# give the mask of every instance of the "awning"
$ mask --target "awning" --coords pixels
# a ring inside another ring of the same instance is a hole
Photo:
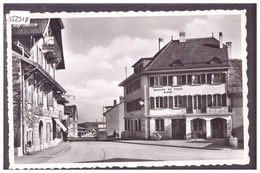
[[[54,119],[59,126],[64,130],[62,131],[67,131],[67,129],[60,120],[55,118],[56,119]]]

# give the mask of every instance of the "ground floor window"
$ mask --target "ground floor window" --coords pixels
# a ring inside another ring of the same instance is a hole
[[[156,131],[164,131],[164,119],[156,119],[155,121],[156,127]]]
[[[202,131],[203,129],[202,120],[198,119],[199,120],[194,120],[193,123],[193,130],[196,131]]]

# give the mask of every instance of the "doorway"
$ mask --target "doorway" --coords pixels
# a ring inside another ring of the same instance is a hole
[[[186,120],[184,119],[172,119],[172,139],[184,139],[184,137],[186,133]]]
[[[215,138],[223,138],[227,137],[227,121],[225,119],[217,118],[215,120],[214,118],[211,122],[212,128],[212,137]]]

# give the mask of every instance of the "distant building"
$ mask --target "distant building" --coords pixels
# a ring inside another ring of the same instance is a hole
[[[20,156],[28,153],[37,151],[56,145],[59,140],[57,134],[57,122],[60,122],[59,118],[59,111],[57,111],[57,98],[66,92],[64,88],[56,81],[56,70],[65,69],[62,44],[62,37],[61,30],[65,27],[60,19],[31,19],[30,24],[28,25],[12,25],[12,56],[13,94],[13,111],[14,147],[15,155]]]
[[[243,141],[244,140],[243,125],[243,119],[244,121],[243,114],[243,97],[242,69],[242,60],[234,59],[230,59],[229,62],[230,66],[228,78],[228,94],[230,97],[231,101],[231,105],[233,116],[232,114],[233,135],[237,137],[238,137],[239,141]]]
[[[236,121],[233,115],[235,110],[232,111],[233,97],[228,89],[228,73],[230,68],[229,59],[231,55],[231,42],[223,44],[223,36],[221,32],[219,34],[219,40],[213,37],[186,39],[184,32],[180,32],[180,36],[179,40],[172,40],[151,58],[142,58],[133,65],[134,73],[118,85],[124,87],[124,99],[126,107],[124,115],[125,123],[125,136],[130,139],[150,139],[153,132],[158,132],[162,137],[162,139],[183,139],[188,134],[196,132],[200,138],[226,138],[230,136],[234,127],[232,123]],[[240,102],[239,109],[242,109]],[[240,113],[239,117],[243,116]]]
[[[78,135],[78,115],[77,106],[75,105],[66,105],[65,108],[65,115],[67,115],[66,120],[67,120],[66,125],[68,129],[68,137],[77,137]]]
[[[107,135],[109,136],[113,135],[114,130],[118,133],[120,138],[121,138],[121,134],[124,130],[124,101],[123,97],[120,97],[120,101],[118,105],[115,99],[114,101],[114,105],[112,106],[107,106],[107,111],[102,115],[105,117],[106,121],[106,127]]]

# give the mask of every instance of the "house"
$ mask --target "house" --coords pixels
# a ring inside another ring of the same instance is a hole
[[[57,125],[58,127],[60,122],[59,115],[59,111],[57,111],[57,98],[66,92],[64,88],[56,81],[56,70],[60,70],[65,69],[65,67],[62,44],[62,39],[61,30],[65,27],[60,19],[31,19],[29,25],[12,25],[12,72],[13,102],[13,121],[14,143],[14,149],[15,155],[19,156],[44,149],[57,144]]]
[[[243,125],[243,119],[244,121],[243,114],[243,94],[242,75],[242,60],[234,59],[230,59],[229,62],[230,66],[228,78],[229,78],[228,83],[228,94],[231,100],[231,106],[233,115],[232,117],[233,133],[232,135],[238,138],[239,141],[243,141],[244,140]]]
[[[121,139],[121,134],[124,130],[124,101],[123,97],[120,97],[120,101],[117,105],[117,101],[115,99],[114,101],[114,105],[112,106],[107,106],[107,111],[103,113],[103,115],[105,118],[106,124],[106,128],[107,134],[108,136],[112,136],[114,131],[116,131]]]
[[[78,135],[78,113],[77,106],[75,105],[68,105],[66,106],[65,107],[65,115],[67,115],[66,118],[67,122],[66,120],[66,125],[68,129],[68,137],[77,137]]]
[[[125,124],[125,136],[130,139],[150,139],[153,132],[158,132],[162,137],[162,139],[184,139],[187,134],[196,133],[202,138],[226,138],[230,136],[233,128],[232,123],[233,114],[231,109],[232,101],[228,91],[228,70],[230,69],[229,60],[231,53],[231,42],[223,44],[223,35],[220,31],[218,40],[214,36],[202,38],[186,39],[186,33],[181,31],[178,40],[172,40],[160,50],[152,57],[146,58],[142,58],[133,65],[134,73],[118,85],[124,87],[124,100],[126,105],[124,118]]]

